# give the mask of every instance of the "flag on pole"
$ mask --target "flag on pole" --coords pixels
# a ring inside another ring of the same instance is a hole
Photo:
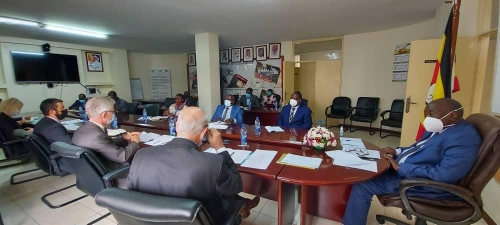
[[[451,98],[451,94],[460,90],[458,79],[455,74],[455,63],[453,64],[453,68],[451,68],[451,45],[453,9],[450,13],[444,34],[441,40],[441,46],[438,55],[433,75],[428,93],[426,99],[426,105],[434,100],[442,98]],[[416,140],[420,140],[420,139],[425,131],[423,124],[424,118],[425,120],[425,115],[422,115],[421,121],[417,135]]]

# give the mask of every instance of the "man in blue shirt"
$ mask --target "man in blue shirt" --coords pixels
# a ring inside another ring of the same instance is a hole
[[[302,104],[302,95],[298,90],[291,95],[290,103],[282,108],[278,121],[278,126],[285,128],[295,128],[310,129],[312,126],[312,119],[311,115],[312,113],[311,109],[307,106]]]
[[[227,95],[225,102],[224,100],[224,105],[219,105],[216,110],[211,119],[212,122],[220,121],[224,121],[227,124],[233,124],[237,125],[237,124],[241,125],[243,122],[242,110],[240,106],[234,105],[235,100],[233,95]]]
[[[82,93],[83,94],[79,94],[78,99],[68,108],[74,110],[79,110],[80,106],[83,110],[85,110],[86,96],[86,95]]]

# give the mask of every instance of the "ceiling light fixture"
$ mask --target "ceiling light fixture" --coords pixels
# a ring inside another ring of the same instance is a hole
[[[11,51],[11,53],[25,54],[28,55],[38,55],[42,56],[45,54],[41,53],[28,52],[16,51]]]
[[[31,21],[15,19],[11,18],[4,17],[0,17],[0,23],[13,24],[17,25],[34,26],[39,27],[40,25],[40,23]]]
[[[98,38],[107,39],[108,37],[109,36],[104,34],[92,32],[79,30],[68,28],[44,24],[42,27],[44,29],[49,30],[62,32],[76,34],[86,36],[94,37]]]

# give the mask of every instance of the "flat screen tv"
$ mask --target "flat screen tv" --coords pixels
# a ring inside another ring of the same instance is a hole
[[[36,53],[15,51],[11,51],[12,58],[16,82],[21,83],[76,83],[80,82],[77,58],[75,55],[69,55],[45,53]]]

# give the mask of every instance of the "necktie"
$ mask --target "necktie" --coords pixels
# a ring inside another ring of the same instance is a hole
[[[229,107],[226,106],[222,116],[222,119],[225,120],[226,118],[227,112]]]
[[[292,107],[291,109],[291,113],[289,118],[289,122],[290,124],[293,119],[295,110],[296,110],[295,107]]]
[[[405,157],[413,153],[421,148],[424,144],[426,142],[431,138],[437,134],[438,133],[433,133],[430,137],[425,140],[419,145],[418,144],[402,153],[396,158],[396,162],[398,162],[398,163]]]

